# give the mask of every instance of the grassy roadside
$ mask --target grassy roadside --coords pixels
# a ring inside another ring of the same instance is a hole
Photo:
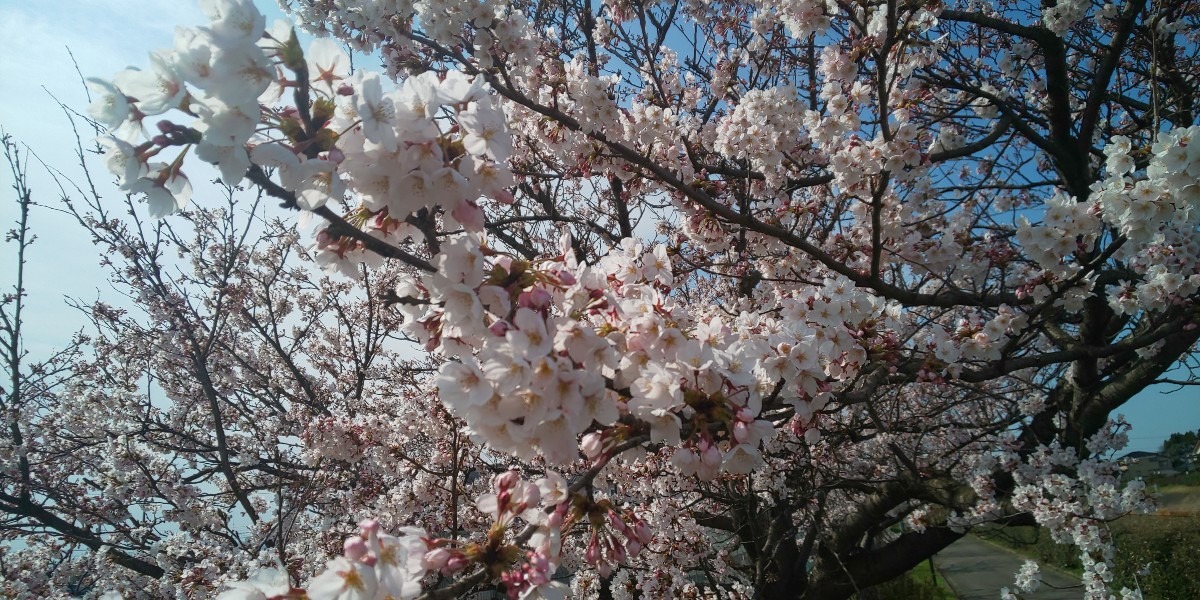
[[[908,573],[891,581],[876,586],[860,595],[859,600],[956,600],[956,597],[943,578],[939,575],[935,578],[929,562],[925,561]]]
[[[936,600],[957,600],[955,595],[944,578],[943,578],[932,569],[930,561],[928,561],[912,571],[908,574],[918,585],[927,588],[931,588],[935,591],[931,597]]]
[[[1073,546],[1061,545],[1053,541],[1048,532],[1036,527],[1018,526],[1009,526],[1005,527],[985,527],[974,530],[973,534],[982,539],[1010,549],[1022,555],[1035,560],[1044,565],[1051,565],[1077,576],[1082,574],[1082,566],[1077,548]]]
[[[1113,588],[1140,588],[1146,600],[1171,600],[1200,598],[1200,570],[1196,567],[1200,549],[1200,517],[1193,514],[1182,516],[1135,515],[1121,518],[1108,525],[1116,545]],[[980,537],[1007,547],[1038,561],[1077,574],[1081,573],[1082,567],[1075,547],[1056,544],[1047,533],[1032,527],[1006,527],[978,531]]]
[[[1145,483],[1149,486],[1159,485],[1162,486],[1187,486],[1200,488],[1200,470],[1191,473],[1168,476],[1152,476],[1145,478]]]

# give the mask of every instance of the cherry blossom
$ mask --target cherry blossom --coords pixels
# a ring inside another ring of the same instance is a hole
[[[1114,412],[1196,349],[1200,157],[1194,88],[1153,74],[1195,72],[1195,15],[1172,4],[1097,7],[1078,2],[985,6],[968,2],[897,4],[802,1],[499,4],[444,1],[289,3],[292,22],[268,24],[250,0],[204,0],[205,23],[184,27],[143,66],[89,82],[104,163],[128,199],[124,222],[97,196],[68,206],[104,249],[116,287],[137,305],[136,315],[103,303],[88,307],[95,329],[53,385],[17,411],[5,449],[6,494],[44,494],[47,503],[16,503],[18,530],[55,531],[46,543],[19,534],[4,593],[52,596],[92,572],[97,590],[186,597],[450,598],[489,590],[508,597],[843,597],[891,578],[985,522],[1037,525],[1081,553],[1086,598],[1137,597],[1139,590],[1112,590],[1111,541],[1102,523],[1153,507],[1141,482],[1122,482],[1112,459],[1130,429]],[[211,165],[219,171],[224,196],[192,191]],[[1036,568],[1024,566],[1005,595],[1035,588]]]

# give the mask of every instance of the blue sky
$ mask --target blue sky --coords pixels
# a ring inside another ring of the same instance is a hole
[[[40,159],[79,180],[74,137],[68,121],[50,94],[81,112],[87,108],[86,94],[67,49],[72,51],[84,76],[108,77],[128,65],[146,64],[149,49],[170,45],[175,22],[202,22],[203,16],[191,1],[71,0],[49,3],[0,0],[0,39],[6,39],[6,49],[0,60],[0,126],[20,144],[27,145]],[[63,302],[63,294],[94,300],[99,290],[109,291],[88,238],[71,218],[46,209],[35,211],[31,218],[38,240],[31,250],[27,278],[29,333],[25,342],[35,358],[68,340],[72,332],[83,325],[83,319]],[[36,201],[57,208],[60,195],[56,185],[34,158],[30,160],[29,176]],[[6,168],[0,212],[5,228],[10,227],[15,213]],[[13,279],[14,268],[7,247],[0,265],[0,278],[7,286]],[[87,140],[91,131],[81,131]]]
[[[83,181],[76,154],[75,139],[70,123],[53,98],[80,112],[85,112],[89,101],[72,59],[73,55],[83,76],[107,78],[128,66],[147,68],[149,51],[171,46],[176,25],[196,26],[208,22],[194,0],[61,0],[52,3],[0,0],[0,39],[6,40],[6,49],[0,57],[0,126],[20,145],[27,145],[41,160],[77,181]],[[115,297],[97,263],[96,249],[72,218],[51,210],[37,210],[31,218],[38,240],[32,248],[27,275],[29,333],[25,342],[34,356],[43,356],[69,339],[85,320],[64,302],[64,294],[87,301],[101,296],[111,300]],[[35,157],[30,159],[29,177],[35,201],[55,208],[62,193]],[[3,196],[0,200],[0,220],[7,231],[16,214],[10,191],[11,176],[4,169]],[[118,197],[101,163],[91,163],[101,194]],[[15,267],[6,251],[0,266],[0,282],[7,286],[14,278]],[[270,21],[283,16],[274,2],[258,2]],[[90,130],[79,131],[86,143],[93,136]]]
[[[1135,427],[1130,434],[1130,444],[1128,450],[1156,451],[1171,433],[1200,429],[1200,391],[1195,387],[1187,387],[1180,390],[1178,386],[1168,385],[1159,385],[1145,391],[1117,411],[1126,415],[1127,420]],[[1186,378],[1187,372],[1178,369],[1171,377]]]
[[[200,25],[206,20],[190,0],[60,0],[52,3],[0,0],[0,39],[6,40],[4,55],[0,59],[0,127],[36,152],[45,162],[78,178],[72,130],[50,95],[83,112],[88,102],[67,48],[71,49],[84,76],[108,77],[128,65],[145,66],[149,50],[170,46],[175,24]],[[86,300],[114,296],[97,264],[95,250],[72,219],[43,208],[32,217],[39,240],[32,251],[28,276],[30,334],[25,341],[35,356],[44,355],[67,340],[85,321],[64,303],[64,294]],[[1129,450],[1155,450],[1170,433],[1200,428],[1200,390],[1190,387],[1165,395],[1174,385],[1146,391],[1119,410],[1134,425]],[[30,172],[35,199],[55,206],[59,195],[56,185],[33,160]],[[10,179],[5,170],[3,185],[5,195],[0,201],[0,219],[8,229],[15,213],[9,191]],[[11,283],[14,270],[7,247],[0,263],[0,282]],[[258,1],[270,20],[283,17],[274,2]]]

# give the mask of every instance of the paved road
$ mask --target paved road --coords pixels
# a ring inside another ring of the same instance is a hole
[[[1001,587],[1014,588],[1014,578],[1024,559],[1006,550],[971,536],[965,536],[934,557],[934,564],[961,600],[998,600]],[[1021,595],[1028,600],[1081,600],[1083,592],[1078,579],[1043,566],[1041,571],[1043,584],[1035,593]],[[1073,589],[1053,589],[1048,584],[1061,588]]]

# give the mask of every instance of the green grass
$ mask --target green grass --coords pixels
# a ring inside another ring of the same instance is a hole
[[[1152,476],[1145,478],[1145,482],[1149,486],[1156,484],[1162,486],[1174,486],[1178,485],[1191,486],[1200,486],[1200,469],[1191,473],[1168,476]]]
[[[908,573],[891,581],[876,586],[867,593],[861,594],[864,599],[869,598],[873,600],[956,600],[956,597],[942,578],[938,575],[935,580],[928,561],[922,563]]]
[[[1200,517],[1126,516],[1110,525],[1117,545],[1114,588],[1140,586],[1146,600],[1200,598],[1200,570],[1197,565],[1200,554]],[[1149,572],[1139,577],[1137,573],[1149,564]]]
[[[1035,559],[1040,563],[1054,566],[1077,575],[1082,574],[1082,564],[1076,547],[1056,543],[1047,532],[1036,527],[1026,526],[1009,526],[1005,527],[990,527],[977,529],[974,533],[981,538],[1014,550],[1025,556]]]
[[[936,575],[929,562],[927,561],[909,573],[908,575],[921,586],[932,588],[936,592],[931,596],[936,600],[956,600],[955,596],[944,579]]]
[[[1200,518],[1200,487],[1189,485],[1182,485],[1175,483],[1150,486],[1158,495],[1159,515],[1164,514],[1180,516],[1187,515],[1192,515]]]

